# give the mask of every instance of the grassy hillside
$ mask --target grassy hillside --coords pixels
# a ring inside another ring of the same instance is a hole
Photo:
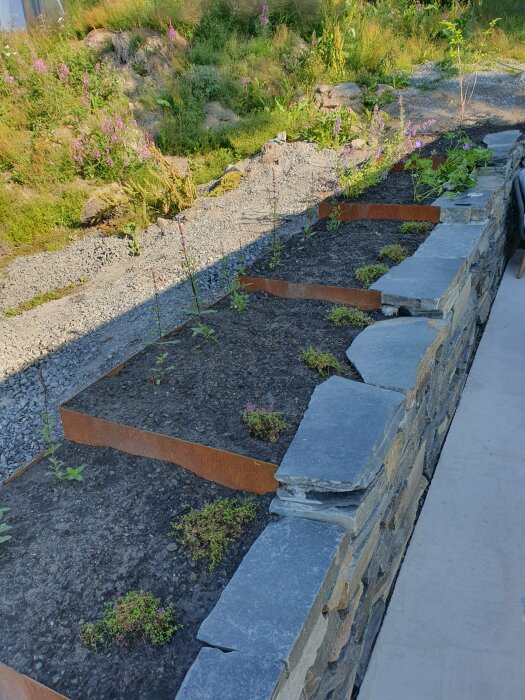
[[[421,0],[275,0],[265,7],[259,0],[101,0],[68,0],[67,15],[58,27],[41,27],[29,33],[3,34],[0,46],[0,251],[4,261],[17,254],[61,246],[82,233],[79,216],[87,199],[104,184],[118,183],[105,197],[112,215],[105,226],[109,234],[140,227],[159,215],[170,215],[192,200],[193,184],[177,175],[172,163],[162,155],[190,156],[194,181],[198,183],[218,176],[227,163],[255,153],[263,143],[284,128],[292,138],[308,138],[329,144],[359,132],[358,124],[346,119],[342,133],[333,130],[335,117],[318,113],[310,100],[314,84],[354,80],[367,89],[380,82],[400,86],[413,65],[426,60],[447,60],[447,41],[442,19],[458,22],[475,57],[483,30],[493,18],[501,18],[488,40],[486,53],[525,61],[525,19],[520,0]],[[96,47],[86,37],[93,28],[128,32],[129,62],[122,67],[103,44]],[[218,101],[241,119],[223,129],[205,127],[205,104]],[[155,142],[135,123],[155,117]],[[367,107],[374,106],[371,91]]]

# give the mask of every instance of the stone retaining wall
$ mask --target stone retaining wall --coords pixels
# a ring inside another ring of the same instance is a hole
[[[388,598],[417,516],[420,500],[427,488],[465,382],[478,328],[486,320],[504,268],[510,235],[508,215],[512,177],[524,153],[523,143],[515,143],[520,132],[505,132],[486,139],[496,152],[489,173],[481,176],[476,189],[454,199],[441,198],[442,220],[413,256],[391,270],[372,287],[381,290],[384,312],[396,317],[369,326],[357,337],[347,353],[365,383],[334,376],[316,388],[302,422],[276,475],[281,484],[270,510],[283,518],[270,524],[254,544],[201,628],[197,637],[212,648],[201,649],[177,696],[177,700],[338,700],[351,697],[361,683],[385,610]]]

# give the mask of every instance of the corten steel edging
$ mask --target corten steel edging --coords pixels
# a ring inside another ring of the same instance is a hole
[[[1,482],[1,484],[6,484],[11,482],[24,474],[28,470],[33,466],[44,459],[45,453],[43,452],[26,464],[21,467],[8,477]],[[3,700],[2,696],[0,694],[0,700]]]
[[[260,495],[273,492],[277,489],[278,483],[274,476],[277,469],[277,465],[219,449],[150,431],[95,417],[70,409],[62,404],[60,412],[65,438],[71,441],[86,445],[113,448],[133,455],[166,461],[182,467],[201,477],[231,488],[246,491]]]
[[[378,220],[421,221],[428,221],[436,224],[440,222],[440,207],[429,205],[403,204],[390,204],[356,203],[323,201],[319,205],[319,218],[326,218],[339,207],[340,211],[338,218],[341,221]]]
[[[27,676],[16,671],[10,667],[0,662],[0,700],[69,700],[66,696],[60,694],[41,684]]]
[[[280,297],[290,299],[305,299],[320,300],[354,306],[363,310],[381,310],[381,293],[377,291],[355,288],[326,285],[297,283],[280,280],[242,276],[238,279],[246,291],[257,292],[262,291]]]

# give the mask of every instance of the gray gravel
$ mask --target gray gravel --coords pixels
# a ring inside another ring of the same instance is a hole
[[[49,387],[50,404],[53,409],[120,361],[137,351],[154,337],[152,269],[158,277],[164,326],[170,329],[183,319],[190,302],[188,286],[182,281],[178,227],[175,222],[161,222],[162,226],[151,225],[141,237],[144,252],[138,257],[130,257],[127,241],[93,236],[57,252],[40,254],[16,261],[8,268],[5,281],[3,305],[10,307],[35,294],[75,281],[87,274],[91,280],[69,297],[49,303],[14,318],[0,318],[0,477],[6,477],[42,450],[40,413],[43,407],[43,394],[37,373],[41,370]],[[201,287],[209,300],[219,296],[223,288],[220,261],[222,257],[242,248],[249,262],[266,250],[271,223],[270,189],[274,170],[278,186],[279,235],[286,237],[300,230],[306,224],[305,209],[336,186],[336,156],[332,150],[318,151],[313,144],[296,143],[278,145],[279,163],[265,163],[260,155],[249,162],[246,175],[239,188],[217,198],[201,198],[193,208],[176,217],[184,222],[185,234],[201,272]],[[232,269],[236,264],[234,255],[231,260]]]

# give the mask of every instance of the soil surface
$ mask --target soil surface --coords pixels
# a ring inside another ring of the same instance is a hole
[[[65,442],[59,455],[70,467],[85,463],[84,482],[59,482],[46,473],[47,464],[43,461],[0,489],[0,506],[10,508],[3,520],[12,526],[12,539],[0,546],[0,661],[75,700],[172,700],[201,645],[196,639],[198,627],[211,610],[248,549],[272,516],[267,513],[271,496],[256,497],[257,516],[240,540],[233,544],[212,574],[203,559],[194,563],[169,534],[172,519],[217,497],[249,496],[203,480],[171,464],[129,456],[109,449],[81,447]],[[176,632],[171,643],[160,647],[136,642],[128,647],[116,646],[97,654],[82,646],[78,637],[81,624],[101,618],[105,601],[113,600],[117,594],[140,589],[153,593],[163,604],[173,606],[184,629]]]
[[[370,221],[342,222],[336,230],[327,230],[327,218],[317,223],[310,237],[298,236],[284,243],[280,264],[273,270],[268,266],[272,256],[269,252],[247,272],[248,275],[303,283],[322,284],[351,287],[363,287],[355,278],[355,270],[359,267],[371,264],[385,264],[390,267],[392,263],[388,260],[379,258],[379,252],[384,245],[401,244],[411,256],[429,234],[400,233],[399,228],[402,222],[393,221]]]
[[[205,322],[216,329],[217,342],[208,341],[201,349],[197,347],[201,341],[191,336],[191,324],[169,338],[180,340],[178,345],[151,345],[129,362],[117,376],[103,378],[69,402],[67,407],[99,417],[249,456],[260,460],[277,463],[281,460],[303,416],[314,388],[325,379],[300,360],[301,351],[309,346],[332,353],[344,365],[343,374],[357,380],[357,375],[346,361],[345,352],[360,331],[351,327],[336,327],[325,318],[333,305],[326,302],[282,299],[262,293],[249,294],[248,309],[243,312],[231,310],[229,297],[215,305],[216,314],[205,316]],[[274,401],[276,410],[282,411],[290,426],[275,444],[253,438],[241,419],[241,413],[248,400],[262,407]],[[148,375],[160,352],[169,354],[164,365],[174,367],[158,387],[148,381]],[[374,314],[376,321],[382,317],[378,312]]]

